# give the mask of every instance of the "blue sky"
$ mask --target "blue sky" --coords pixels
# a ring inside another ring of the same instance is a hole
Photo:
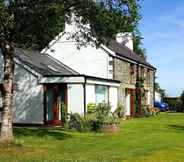
[[[146,48],[149,62],[156,66],[158,70],[157,75],[158,79],[157,80],[160,84],[162,88],[166,89],[167,94],[171,96],[177,96],[181,94],[182,90],[184,90],[184,0],[166,0],[168,1],[162,0],[143,0],[141,3],[142,8],[141,9],[142,19],[140,23],[140,27],[139,28],[144,38],[143,42],[143,46]]]

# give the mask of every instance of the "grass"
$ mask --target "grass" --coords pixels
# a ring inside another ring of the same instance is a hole
[[[121,132],[114,134],[100,134],[88,133],[66,132],[59,129],[23,128],[15,128],[15,133],[17,142],[24,146],[17,146],[4,148],[0,148],[0,162],[184,162],[184,114],[180,113],[164,113],[157,117],[143,118],[134,119],[127,121],[122,121],[121,126]]]

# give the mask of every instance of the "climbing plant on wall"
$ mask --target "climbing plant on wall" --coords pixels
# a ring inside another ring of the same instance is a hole
[[[144,87],[144,80],[146,80],[142,77],[138,77],[137,80],[136,84],[136,88],[135,103],[135,113],[141,113],[142,111],[145,94]]]

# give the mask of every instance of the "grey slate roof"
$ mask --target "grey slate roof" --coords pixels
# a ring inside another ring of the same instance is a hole
[[[46,54],[42,54],[36,51],[32,51],[20,49],[16,48],[15,51],[15,57],[21,61],[21,62],[30,67],[42,75],[76,75],[80,74],[76,72],[62,63],[58,61],[50,56]]]
[[[134,61],[138,63],[140,63],[154,69],[156,69],[156,68],[143,59],[143,58],[136,54],[127,47],[119,43],[114,40],[110,42],[108,48],[114,52],[115,52],[117,56],[128,59]]]

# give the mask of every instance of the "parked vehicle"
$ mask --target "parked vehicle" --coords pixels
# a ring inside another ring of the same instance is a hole
[[[167,103],[155,101],[154,106],[160,109],[160,111],[168,111],[169,107]]]

